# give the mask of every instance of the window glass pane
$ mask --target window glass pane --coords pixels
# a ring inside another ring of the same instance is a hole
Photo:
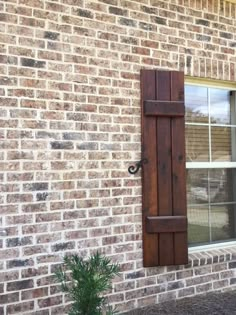
[[[236,170],[234,169],[211,169],[209,172],[209,191],[210,201],[211,203],[228,202],[232,202],[236,201],[235,198],[234,191],[236,191]]]
[[[192,122],[207,123],[209,122],[208,107],[207,92],[207,88],[205,87],[200,87],[196,86],[186,85],[185,88],[185,105],[186,111],[185,118],[187,122]]]
[[[236,169],[187,169],[187,200],[188,204],[214,203],[236,202],[236,196],[233,191],[236,191]]]
[[[209,160],[209,135],[208,126],[188,125],[187,124],[185,128],[186,146],[186,161],[189,162],[197,162],[195,161],[208,162]]]
[[[210,239],[209,220],[209,211],[207,203],[206,205],[198,206],[189,206],[188,209],[188,241],[190,244],[194,244],[209,243]]]
[[[211,123],[224,124],[230,124],[230,92],[229,90],[219,89],[212,89],[211,87],[210,92],[210,111]]]
[[[212,161],[235,161],[235,154],[236,152],[234,146],[233,148],[233,144],[235,144],[235,136],[236,128],[234,127],[215,127],[211,126],[211,145],[212,157]]]
[[[208,194],[208,170],[206,169],[188,169],[187,172],[187,202],[189,205],[194,204],[208,203],[209,199]]]
[[[211,226],[211,233],[212,241],[221,241],[234,238],[235,236],[235,217],[236,205],[234,204],[228,204],[226,205],[217,205],[211,206],[210,214],[211,214],[210,224]]]

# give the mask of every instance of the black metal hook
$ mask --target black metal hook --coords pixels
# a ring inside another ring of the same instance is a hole
[[[147,164],[148,162],[149,161],[145,158],[142,159],[134,165],[129,166],[128,171],[130,174],[135,174],[139,171],[140,167],[144,166],[143,165],[143,164]]]

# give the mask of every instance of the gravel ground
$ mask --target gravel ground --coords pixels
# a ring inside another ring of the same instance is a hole
[[[139,309],[133,310],[124,314],[125,315],[232,315],[236,314],[236,290],[232,291],[228,291],[223,293],[209,293],[200,295],[193,297],[185,298],[180,300],[167,302],[143,308]]]

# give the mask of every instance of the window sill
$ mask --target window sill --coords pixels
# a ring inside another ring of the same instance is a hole
[[[229,247],[236,246],[236,240],[233,241],[225,242],[210,244],[206,245],[194,246],[188,248],[189,253],[193,253],[211,250],[218,249],[227,249]]]
[[[189,249],[189,264],[185,267],[193,267],[207,265],[229,261],[234,260],[236,260],[236,241],[233,241],[233,242],[217,244],[205,246],[201,246],[190,248]]]

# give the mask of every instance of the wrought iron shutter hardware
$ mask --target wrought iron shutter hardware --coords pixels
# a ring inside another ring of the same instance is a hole
[[[133,175],[134,174],[136,174],[143,165],[143,164],[147,164],[148,163],[148,159],[144,158],[142,159],[134,165],[129,166],[128,171],[129,173]]]

